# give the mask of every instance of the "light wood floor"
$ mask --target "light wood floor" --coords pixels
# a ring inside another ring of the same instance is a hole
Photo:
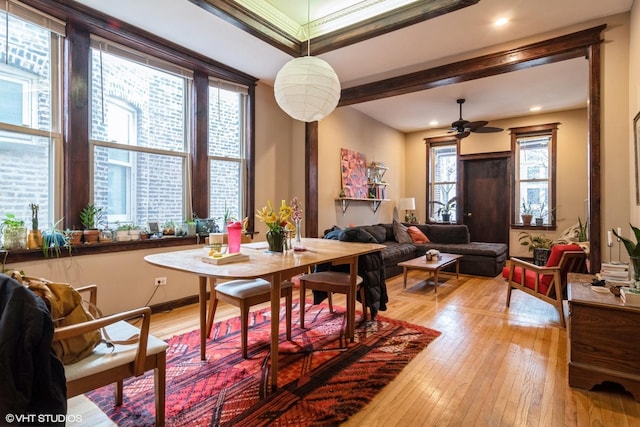
[[[551,306],[521,292],[514,290],[510,309],[505,308],[506,286],[502,278],[489,279],[467,276],[442,278],[436,297],[431,281],[424,282],[425,272],[410,271],[407,289],[403,289],[402,275],[386,280],[390,299],[387,311],[379,314],[438,330],[443,333],[422,352],[360,412],[347,421],[346,426],[623,426],[640,426],[640,404],[623,391],[588,391],[570,388],[567,379],[567,333],[560,326],[557,313]],[[151,332],[162,339],[198,328],[197,305],[192,305],[152,316]],[[238,309],[221,303],[215,320],[238,315]],[[336,295],[334,303],[344,306],[344,299]]]

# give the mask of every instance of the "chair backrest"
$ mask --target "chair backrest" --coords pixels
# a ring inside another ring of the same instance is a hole
[[[545,266],[548,267],[553,267],[560,266],[560,276],[562,283],[560,284],[563,288],[566,283],[566,277],[568,272],[575,272],[577,273],[586,272],[586,255],[582,249],[577,244],[568,244],[566,245],[554,245],[551,250],[549,257]],[[543,288],[547,290],[554,276],[546,275],[541,278],[541,282],[544,286]],[[564,257],[568,254],[573,254],[570,256]]]
[[[551,248],[551,252],[545,266],[550,267],[554,267],[559,265],[562,257],[563,253],[567,251],[582,251],[581,247],[576,244],[556,244]]]

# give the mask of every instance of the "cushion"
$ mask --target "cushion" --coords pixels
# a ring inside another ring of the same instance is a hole
[[[400,243],[413,243],[413,240],[407,231],[407,227],[395,220],[393,222],[393,228],[395,240]]]
[[[374,243],[378,243],[378,241],[368,232],[358,227],[354,227],[352,228],[348,228],[342,231],[339,240],[347,242]]]
[[[582,251],[582,248],[576,244],[557,244],[552,247],[551,252],[547,261],[546,266],[552,267],[553,266],[557,266],[561,260],[562,256],[565,251]]]
[[[429,243],[430,241],[422,231],[415,226],[410,226],[407,230],[412,239],[413,243]]]
[[[360,226],[361,229],[366,231],[372,235],[375,239],[377,243],[383,243],[387,240],[386,235],[386,230],[383,226],[379,225],[366,225],[364,226]]]

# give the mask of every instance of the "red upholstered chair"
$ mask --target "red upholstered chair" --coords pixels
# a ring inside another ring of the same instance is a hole
[[[568,272],[581,273],[587,273],[586,254],[578,245],[570,244],[566,245],[554,245],[545,266],[538,266],[526,261],[516,258],[510,258],[510,265],[503,268],[503,277],[508,281],[508,287],[506,303],[507,308],[510,304],[511,294],[514,288],[519,289],[556,307],[558,311],[562,327],[566,327],[562,302],[567,282],[567,276]]]

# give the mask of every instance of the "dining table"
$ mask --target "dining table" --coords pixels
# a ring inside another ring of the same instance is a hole
[[[281,283],[297,275],[309,272],[316,265],[330,263],[334,265],[348,264],[350,268],[350,279],[351,283],[347,321],[347,335],[353,343],[355,332],[355,306],[358,270],[358,256],[382,250],[386,246],[374,243],[343,242],[338,240],[315,238],[302,238],[302,250],[288,250],[281,252],[272,252],[268,250],[267,242],[255,242],[242,244],[240,252],[248,257],[241,261],[218,265],[209,262],[207,253],[202,248],[164,252],[144,256],[146,262],[161,267],[190,273],[196,275],[199,281],[199,295],[200,350],[201,360],[206,360],[206,345],[208,324],[214,320],[207,318],[207,282],[211,287],[211,295],[214,295],[215,281],[224,280],[262,278],[271,282],[270,313],[279,313],[280,307]],[[277,387],[279,343],[279,316],[274,314],[271,318],[270,344],[271,368],[271,384],[274,391]],[[300,301],[302,308],[305,301]]]

